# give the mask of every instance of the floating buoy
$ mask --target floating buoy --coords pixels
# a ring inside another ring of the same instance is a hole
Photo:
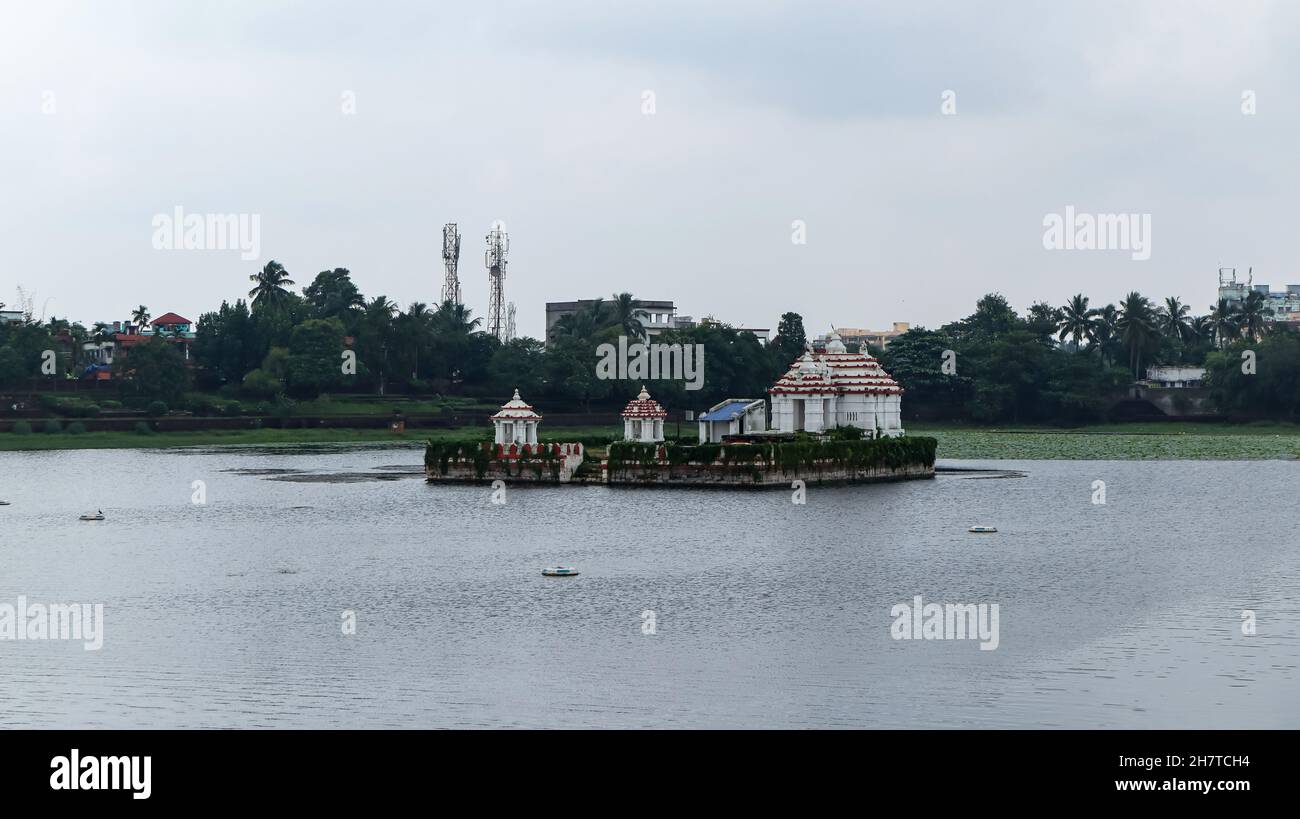
[[[565,577],[576,576],[580,573],[576,568],[568,567],[549,567],[542,570],[543,576],[554,577]]]
[[[996,527],[985,525],[976,525],[970,527],[968,531],[972,533],[995,533],[998,531]]]

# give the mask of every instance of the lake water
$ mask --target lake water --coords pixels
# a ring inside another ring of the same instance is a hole
[[[1300,471],[1298,462],[944,462],[940,465],[1018,470],[1023,475],[946,474],[928,482],[808,489],[806,505],[793,505],[790,491],[511,488],[499,506],[486,486],[431,486],[422,481],[419,449],[316,446],[0,453],[0,554],[0,603],[104,603],[105,637],[99,652],[69,641],[0,641],[0,726],[41,727],[1300,727],[1300,540],[1294,514]],[[999,646],[983,652],[974,641],[894,640],[890,608],[919,594],[928,602],[999,604]],[[541,567],[578,566],[578,578],[543,578]],[[1242,634],[1244,609],[1255,611],[1257,634]],[[101,507],[108,520],[79,523],[78,514]],[[343,611],[355,611],[356,634],[342,634]],[[966,533],[976,522],[997,525],[995,536]],[[1095,479],[1106,482],[1106,505],[1093,504]],[[194,481],[204,481],[207,505],[193,504]],[[643,634],[646,611],[654,612],[655,634]]]

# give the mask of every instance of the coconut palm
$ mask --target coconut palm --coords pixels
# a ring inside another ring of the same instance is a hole
[[[616,293],[609,305],[611,316],[616,325],[620,327],[625,335],[634,340],[646,339],[648,333],[641,319],[648,316],[647,312],[635,306],[635,300],[630,292]]]
[[[1112,304],[1108,304],[1101,308],[1097,309],[1093,330],[1093,344],[1099,349],[1103,361],[1109,365],[1114,359],[1114,354],[1119,333],[1118,328],[1119,315],[1116,307]]]
[[[1238,321],[1240,332],[1245,336],[1254,341],[1261,337],[1267,325],[1267,317],[1272,315],[1273,311],[1266,303],[1264,295],[1257,291],[1250,291],[1240,305],[1238,309]]]
[[[249,280],[255,283],[255,287],[250,290],[248,294],[253,301],[254,306],[268,307],[281,305],[290,293],[287,287],[295,284],[283,266],[272,259],[258,273],[249,275]]]
[[[1087,339],[1092,344],[1097,326],[1097,317],[1100,311],[1089,307],[1089,298],[1081,294],[1076,294],[1061,309],[1061,318],[1058,324],[1058,339],[1064,341],[1067,337],[1071,337],[1076,348],[1081,347],[1083,339]]]
[[[1158,337],[1158,331],[1155,324],[1156,317],[1150,300],[1135,291],[1131,291],[1122,302],[1119,308],[1116,326],[1119,340],[1128,351],[1130,364],[1135,380],[1140,378],[1141,366],[1144,355]]]
[[[1211,306],[1211,311],[1209,319],[1216,345],[1221,348],[1240,335],[1240,326],[1237,306],[1230,300],[1220,298],[1216,304]]]
[[[1156,326],[1161,333],[1175,342],[1184,343],[1192,337],[1192,328],[1189,317],[1190,307],[1184,304],[1176,297],[1167,297],[1164,304],[1156,313]]]
[[[580,340],[589,339],[608,325],[608,307],[602,299],[595,299],[592,303],[574,313],[562,315],[556,322],[551,331],[552,336],[557,338],[564,337]]]
[[[432,314],[428,309],[427,303],[413,302],[404,313],[398,315],[394,322],[397,334],[403,345],[411,356],[412,364],[412,379],[418,378],[419,353],[422,347],[426,346],[431,335]]]
[[[137,326],[137,331],[141,330],[147,325],[150,320],[151,316],[148,309],[145,305],[141,304],[133,311],[131,316],[133,324]]]

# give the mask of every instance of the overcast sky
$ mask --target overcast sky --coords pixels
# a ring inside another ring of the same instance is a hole
[[[1300,4],[1279,2],[902,3],[625,2],[527,3],[242,2],[70,3],[4,0],[0,26],[0,302],[17,303],[16,286],[35,292],[36,311],[91,323],[125,318],[136,304],[193,317],[247,293],[247,276],[270,258],[283,263],[301,287],[323,268],[348,267],[365,295],[436,303],[441,283],[441,225],[459,221],[464,238],[461,272],[465,300],[478,316],[488,309],[482,238],[493,220],[503,220],[512,238],[506,297],[517,304],[520,334],[541,335],[546,301],[596,297],[627,289],[643,299],[673,299],[683,314],[772,329],[785,309],[801,313],[811,334],[836,326],[884,327],[897,320],[932,326],[965,316],[982,293],[999,290],[1020,310],[1037,299],[1059,304],[1079,290],[1104,304],[1135,288],[1152,297],[1180,295],[1202,314],[1213,299],[1219,265],[1254,266],[1258,283],[1300,283],[1294,262],[1300,129]],[[1069,205],[1082,212],[1151,214],[1151,257],[1137,262],[1130,252],[1045,250],[1043,219]],[[242,261],[238,250],[155,251],[151,220],[179,205],[188,212],[259,214],[261,261]],[[793,221],[806,223],[807,244],[791,243]],[[944,90],[955,91],[956,115],[942,113]],[[1244,91],[1253,91],[1256,114],[1243,114]],[[344,92],[354,94],[355,114],[344,113]],[[654,114],[643,113],[646,90],[654,93]]]

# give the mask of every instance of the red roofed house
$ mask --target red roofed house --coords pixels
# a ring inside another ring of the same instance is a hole
[[[631,401],[621,413],[625,426],[624,440],[647,443],[663,442],[664,438],[663,424],[668,412],[657,402],[652,399],[643,385],[637,398]]]
[[[814,355],[807,351],[771,389],[773,427],[780,432],[823,432],[836,427],[858,427],[874,435],[878,431],[881,436],[898,437],[904,433],[901,421],[901,395],[904,389],[882,369],[875,358],[865,353],[849,354],[836,332],[832,332],[828,337],[824,353]]]

